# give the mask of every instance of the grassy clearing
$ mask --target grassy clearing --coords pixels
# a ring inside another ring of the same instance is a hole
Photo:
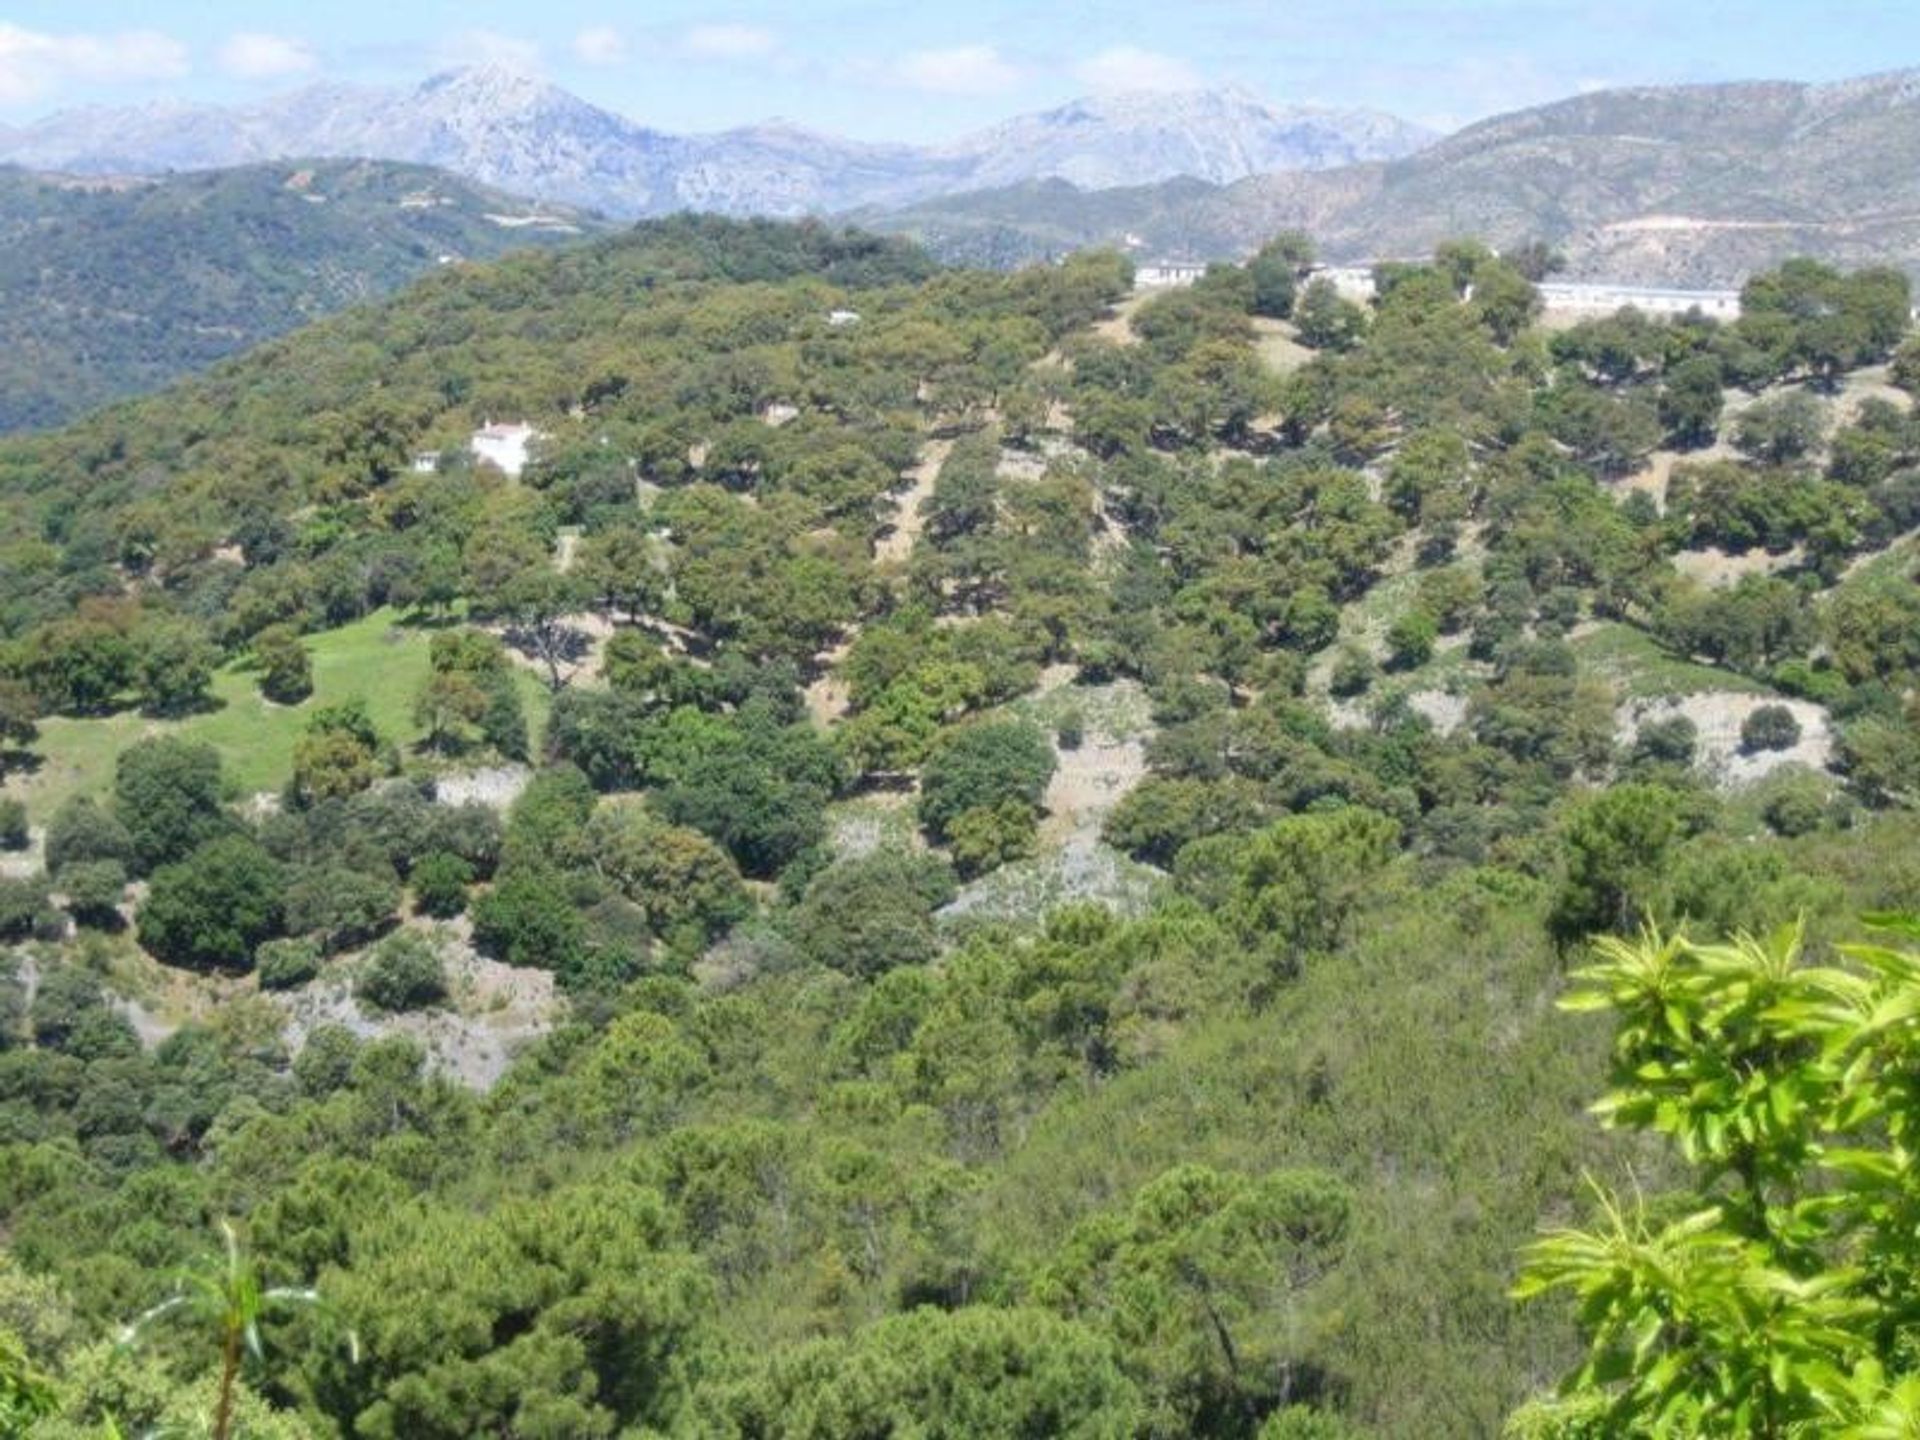
[[[1286,375],[1304,365],[1314,357],[1315,352],[1297,342],[1292,327],[1285,322],[1266,318],[1256,318],[1253,323],[1255,332],[1255,354],[1275,374]]]
[[[1643,632],[1622,624],[1604,621],[1571,642],[1584,670],[1614,682],[1626,700],[1713,691],[1753,694],[1769,693],[1767,686],[1731,671],[1676,658]]]
[[[411,708],[428,672],[430,628],[401,624],[395,610],[384,609],[338,629],[307,637],[313,667],[314,695],[298,706],[280,706],[262,698],[252,666],[238,661],[217,672],[212,687],[213,709],[177,720],[156,720],[131,711],[101,718],[52,717],[41,723],[41,739],[35,748],[45,763],[35,772],[10,778],[8,790],[25,800],[32,823],[41,824],[67,797],[109,789],[116,755],[133,742],[149,735],[174,734],[213,745],[220,751],[229,788],[235,797],[278,788],[290,777],[294,744],[317,707],[362,698],[381,736],[405,743],[416,734]],[[544,688],[531,673],[515,670],[536,742],[550,702]]]

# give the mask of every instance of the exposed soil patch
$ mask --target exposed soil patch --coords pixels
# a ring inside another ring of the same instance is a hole
[[[899,566],[905,564],[925,527],[924,503],[930,498],[941,467],[953,447],[953,441],[948,439],[931,439],[923,447],[916,465],[905,474],[910,487],[897,497],[895,515],[891,528],[875,544],[875,559],[877,564]]]
[[[1630,702],[1616,713],[1616,739],[1629,745],[1644,723],[1683,715],[1694,723],[1697,733],[1696,767],[1720,784],[1732,788],[1748,786],[1783,766],[1796,765],[1824,771],[1833,760],[1833,732],[1825,710],[1811,702],[1724,691],[1705,691],[1687,695]],[[1800,742],[1787,749],[1741,753],[1740,730],[1748,716],[1761,705],[1781,705],[1791,711],[1801,730]]]

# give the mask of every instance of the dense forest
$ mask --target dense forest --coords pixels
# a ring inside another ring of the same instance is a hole
[[[1310,278],[1311,246],[1290,235],[1182,290],[1144,295],[1104,252],[1009,274],[938,268],[909,244],[824,227],[674,218],[576,248],[434,274],[394,299],[320,322],[163,393],[0,448],[0,932],[10,959],[0,998],[0,1429],[51,1438],[142,1433],[339,1437],[1351,1437],[1902,1434],[1920,1409],[1905,1152],[1918,963],[1893,943],[1841,948],[1918,907],[1919,349],[1904,276],[1793,262],[1748,283],[1741,320],[1543,317],[1533,256],[1450,242],[1427,263],[1384,266],[1365,306]],[[525,468],[490,463],[489,424],[533,427]]]
[[[142,178],[87,178],[41,174],[0,165],[0,431],[55,425],[112,400],[153,390],[261,342],[346,307],[384,297],[440,264],[493,258],[524,247],[570,243],[608,223],[564,208],[542,212],[523,200],[426,166],[358,160],[311,160]]]

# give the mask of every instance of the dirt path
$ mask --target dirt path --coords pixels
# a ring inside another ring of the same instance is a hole
[[[1142,291],[1129,296],[1116,304],[1111,314],[1093,324],[1090,329],[1095,336],[1122,345],[1139,344],[1139,337],[1133,329],[1131,322],[1134,314],[1149,296]]]
[[[851,650],[852,635],[830,649],[814,657],[820,673],[804,690],[804,704],[815,726],[825,731],[844,716],[850,704],[847,687],[839,674],[839,667]]]
[[[915,466],[906,473],[911,488],[897,498],[895,516],[891,529],[875,543],[875,561],[881,565],[904,566],[924,528],[925,520],[922,507],[931,496],[940,469],[953,447],[953,440],[932,438],[923,446]]]

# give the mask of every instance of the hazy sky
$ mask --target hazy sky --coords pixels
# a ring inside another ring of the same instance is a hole
[[[1832,79],[1920,63],[1920,0],[1457,0],[1114,0],[1080,4],[1027,0],[819,0],[790,4],[591,0],[0,0],[0,123],[16,123],[68,105],[174,98],[241,100],[320,79],[409,84],[444,66],[490,58],[535,68],[590,100],[664,129],[707,130],[775,116],[872,139],[929,140],[1096,90],[1233,84],[1271,101],[1372,106],[1441,127],[1603,85],[1757,78]]]

